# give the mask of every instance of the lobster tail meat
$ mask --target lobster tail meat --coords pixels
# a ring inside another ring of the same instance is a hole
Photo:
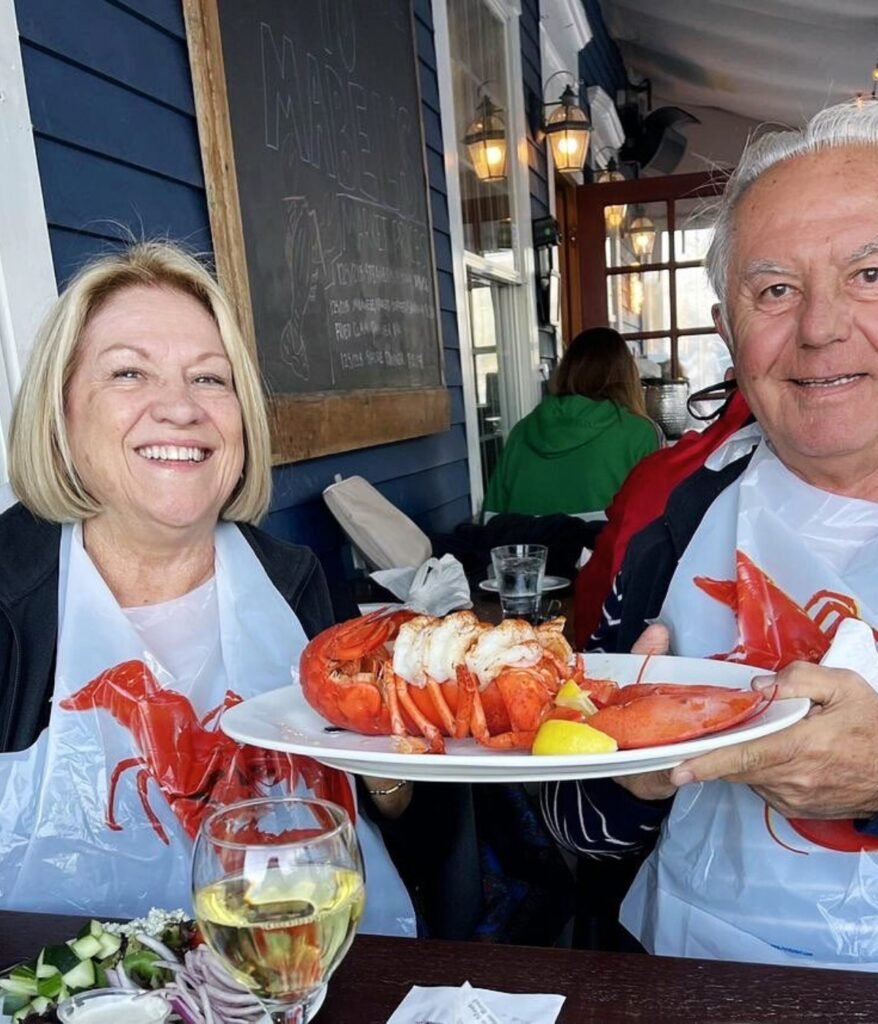
[[[428,677],[441,684],[456,679],[457,667],[463,664],[467,653],[485,631],[490,631],[491,627],[479,621],[475,613],[468,611],[458,611],[436,620],[430,633],[430,640],[425,653],[425,671]]]

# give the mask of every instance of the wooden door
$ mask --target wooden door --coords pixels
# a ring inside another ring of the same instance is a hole
[[[572,321],[573,332],[589,327],[611,325],[621,332],[643,355],[662,363],[664,375],[675,379],[688,372],[691,378],[721,372],[724,349],[714,330],[710,309],[713,298],[701,264],[713,226],[712,199],[722,190],[725,179],[721,174],[697,173],[580,186],[576,189],[575,236],[575,257],[578,270],[580,317]],[[633,222],[638,214],[654,225],[654,246],[648,253],[636,248]],[[627,208],[620,228],[609,228],[604,211],[621,205]],[[577,315],[571,302],[570,317]]]

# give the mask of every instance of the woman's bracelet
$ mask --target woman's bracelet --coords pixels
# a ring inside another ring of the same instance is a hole
[[[381,797],[390,795],[399,791],[405,787],[411,784],[411,780],[400,780],[390,787],[379,789],[366,789],[370,796],[375,797]]]

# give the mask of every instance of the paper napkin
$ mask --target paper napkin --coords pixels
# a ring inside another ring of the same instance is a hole
[[[469,584],[462,564],[453,555],[447,554],[439,558],[430,558],[419,567],[379,570],[371,573],[371,578],[387,589],[413,610],[421,613],[440,616],[454,610],[472,607]]]
[[[414,986],[387,1022],[387,1024],[554,1024],[564,1001],[565,996],[542,994],[511,994],[476,988],[465,982],[461,987],[428,987]]]

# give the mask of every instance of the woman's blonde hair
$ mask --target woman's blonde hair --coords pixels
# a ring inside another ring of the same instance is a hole
[[[580,395],[596,400],[607,399],[637,415],[646,416],[645,402],[636,363],[625,341],[618,332],[610,328],[591,328],[578,334],[567,348],[551,382],[550,390],[553,395]]]
[[[65,398],[76,364],[81,339],[92,316],[108,298],[131,286],[171,287],[196,299],[215,320],[233,375],[234,387],[241,409],[245,450],[242,477],[221,513],[224,520],[256,522],[266,513],[271,489],[270,441],[266,407],[258,371],[240,330],[232,306],[213,276],[195,257],[176,245],[158,240],[134,243],[125,250],[98,258],[81,269],[59,297],[39,331],[13,412],[9,441],[9,470],[11,486],[22,503],[38,516],[56,522],[88,519],[102,512],[102,506],[87,492],[72,460],[65,420]]]

